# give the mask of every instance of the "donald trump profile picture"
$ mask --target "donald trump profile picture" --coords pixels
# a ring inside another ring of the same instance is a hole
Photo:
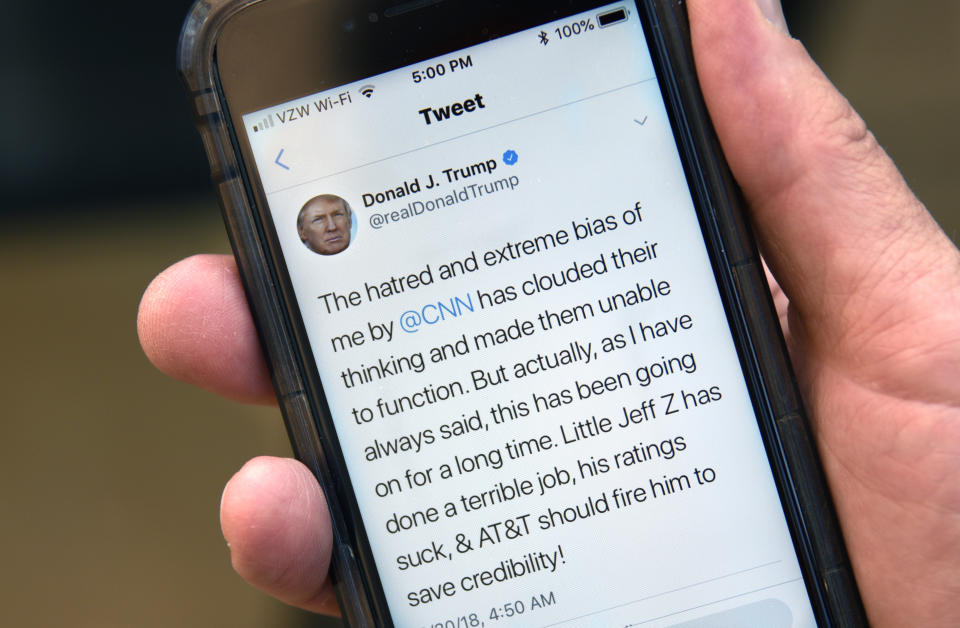
[[[333,255],[341,252],[349,246],[351,240],[352,210],[343,198],[330,194],[323,194],[314,197],[307,201],[299,212],[297,220],[297,228],[300,239],[310,250],[322,255]]]

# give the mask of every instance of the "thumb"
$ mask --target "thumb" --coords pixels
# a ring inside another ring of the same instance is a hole
[[[836,347],[858,324],[893,327],[912,317],[930,293],[942,292],[944,286],[960,286],[960,256],[918,200],[913,196],[896,168],[853,109],[817,67],[799,42],[787,36],[775,0],[689,0],[688,4],[697,68],[707,105],[731,167],[747,198],[764,254],[812,342],[823,347]],[[876,329],[858,329],[867,338]],[[960,306],[956,287],[951,298]]]

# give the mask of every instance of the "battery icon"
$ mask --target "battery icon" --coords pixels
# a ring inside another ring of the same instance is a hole
[[[615,24],[627,20],[628,13],[626,9],[621,7],[617,9],[599,14],[597,16],[597,22],[601,28]]]

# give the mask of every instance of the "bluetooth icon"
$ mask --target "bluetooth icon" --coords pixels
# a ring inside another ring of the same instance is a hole
[[[546,32],[542,30],[539,33],[539,40],[541,44],[546,45],[548,44],[549,40],[547,32]]]

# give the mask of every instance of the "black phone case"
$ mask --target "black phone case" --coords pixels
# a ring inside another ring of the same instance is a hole
[[[770,461],[814,610],[822,626],[862,626],[868,624],[791,367],[754,238],[746,221],[742,198],[722,154],[697,85],[684,0],[639,0],[638,7],[706,241]],[[331,575],[346,623],[355,626],[390,625],[390,614],[378,585],[366,581],[372,565],[365,542],[357,543],[357,529],[363,529],[354,506],[337,503],[346,490],[336,471],[341,455],[332,437],[332,426],[308,397],[304,358],[295,340],[289,313],[283,308],[283,290],[254,203],[216,74],[216,45],[223,27],[237,12],[265,0],[197,0],[184,23],[178,53],[178,68],[187,87],[194,115],[211,167],[212,177],[285,422],[296,456],[309,467],[328,496],[334,535]]]

